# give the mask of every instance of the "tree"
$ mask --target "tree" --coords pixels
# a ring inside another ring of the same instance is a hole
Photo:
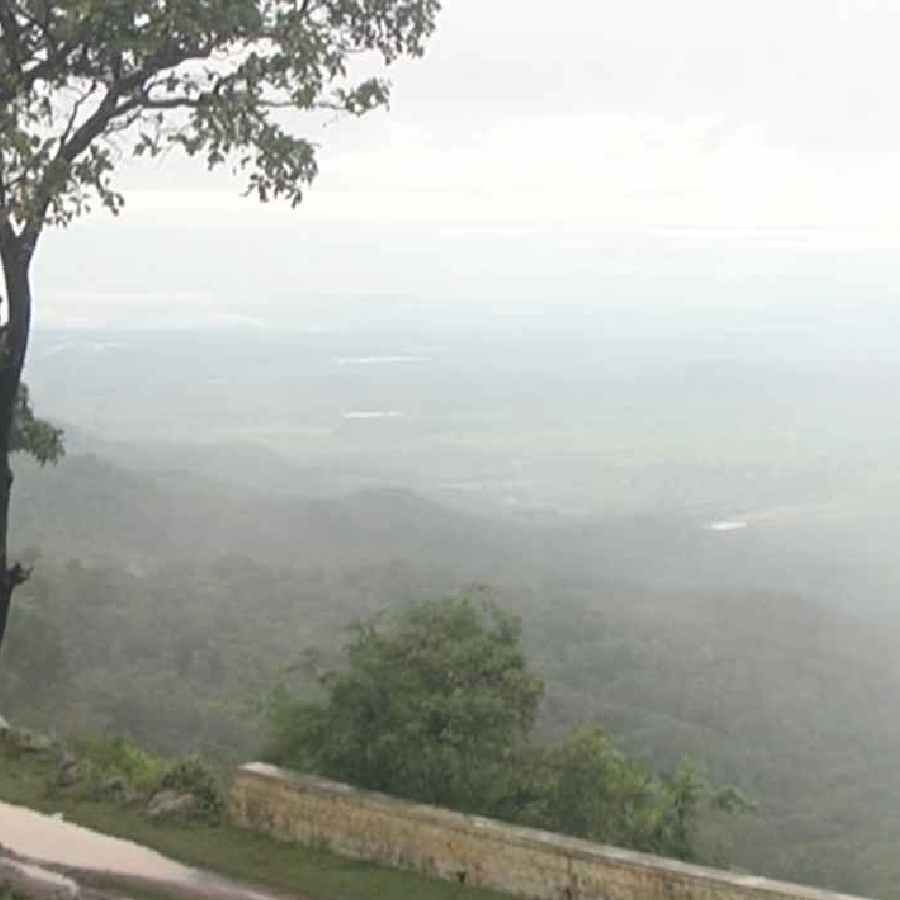
[[[246,193],[264,201],[281,198],[297,206],[317,170],[314,144],[291,128],[289,112],[332,111],[359,116],[388,103],[388,84],[380,77],[352,80],[349,70],[357,56],[374,53],[386,66],[402,56],[419,56],[434,27],[441,0],[41,0],[0,0],[0,256],[5,284],[0,373],[0,644],[14,588],[26,577],[22,566],[8,564],[8,519],[12,474],[9,464],[15,411],[27,350],[32,309],[31,264],[45,227],[65,225],[97,204],[117,214],[125,202],[111,179],[125,149],[154,156],[171,147],[202,158],[210,169],[226,166],[246,177]]]
[[[325,704],[294,703],[283,694],[274,707],[275,742],[272,755],[276,761],[403,797],[469,811],[491,812],[506,795],[515,768],[512,759],[532,728],[544,684],[528,671],[520,643],[520,622],[486,601],[465,596],[409,606],[383,622],[375,620],[357,626],[347,648],[348,668],[323,678],[329,694]]]
[[[531,805],[522,809],[521,820],[547,829],[606,843],[687,860],[697,860],[696,829],[705,806],[736,814],[749,811],[754,807],[735,787],[713,787],[690,760],[682,760],[673,775],[658,777],[640,762],[623,754],[600,727],[578,727],[562,743],[535,751],[523,780],[531,786]]]
[[[353,627],[345,670],[316,674],[328,694],[324,702],[297,702],[284,690],[277,692],[272,709],[273,740],[268,758],[274,762],[410,799],[639,850],[687,859],[696,859],[696,829],[705,807],[740,813],[753,807],[735,788],[713,788],[689,761],[683,761],[672,776],[661,777],[619,750],[605,732],[597,726],[579,727],[558,744],[543,745],[530,740],[544,683],[529,671],[520,643],[520,620],[473,596],[464,596],[406,606],[385,619],[377,618]]]

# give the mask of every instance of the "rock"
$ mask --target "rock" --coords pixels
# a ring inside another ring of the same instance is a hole
[[[72,754],[65,752],[62,757],[57,776],[57,785],[64,788],[72,787],[81,779],[81,772],[76,758]]]
[[[26,729],[13,727],[7,724],[5,729],[0,728],[0,746],[17,753],[48,753],[56,747],[53,739],[46,735]]]
[[[78,900],[80,892],[77,884],[69,878],[31,864],[5,857],[0,857],[0,894],[4,891],[33,900]]]
[[[54,750],[54,742],[49,736],[35,732],[24,730],[20,730],[20,747],[24,752],[35,753],[46,753]]]
[[[49,736],[37,733],[31,733],[27,742],[27,751],[40,753],[49,752],[56,749],[56,745],[53,739]]]
[[[191,794],[180,794],[171,790],[163,790],[154,795],[149,801],[146,812],[148,817],[152,819],[166,819],[187,820],[193,818],[199,812],[199,805],[196,797]]]

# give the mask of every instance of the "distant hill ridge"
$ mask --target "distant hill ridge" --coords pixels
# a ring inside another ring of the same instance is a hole
[[[304,496],[302,483],[290,482],[282,496],[204,477],[187,468],[170,473],[132,470],[92,454],[69,454],[58,466],[40,469],[24,460],[16,462],[17,478],[13,506],[13,532],[19,548],[34,545],[53,555],[91,560],[102,557],[135,560],[163,557],[203,560],[239,552],[271,564],[312,564],[364,562],[396,557],[490,560],[492,564],[511,553],[511,540],[489,520],[455,511],[401,488],[368,488],[337,497]]]

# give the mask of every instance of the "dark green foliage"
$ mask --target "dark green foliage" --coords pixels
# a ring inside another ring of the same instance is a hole
[[[58,467],[42,472],[28,459],[16,461],[20,503],[13,512],[24,543],[44,550],[34,576],[18,596],[0,682],[0,711],[11,721],[43,732],[125,734],[139,744],[173,757],[197,751],[234,763],[257,757],[266,725],[262,699],[284,678],[291,696],[310,701],[323,698],[314,672],[340,667],[347,623],[420,597],[447,595],[476,580],[498,584],[498,602],[522,616],[525,656],[546,681],[546,696],[533,733],[538,744],[557,748],[579,722],[601,722],[616,748],[654,773],[676,772],[681,757],[695,758],[715,783],[734,784],[760,805],[755,815],[727,816],[716,810],[728,797],[705,796],[695,823],[695,846],[705,862],[887,900],[899,899],[900,861],[896,852],[900,723],[895,710],[900,681],[897,615],[872,624],[789,594],[731,590],[665,592],[614,579],[594,580],[577,569],[548,530],[544,542],[503,548],[500,531],[423,501],[410,518],[391,498],[374,505],[354,496],[316,506],[201,487],[185,472],[170,492],[159,479],[70,454]],[[534,802],[531,778],[546,784],[546,770],[534,771],[541,758],[531,756],[518,770],[529,777],[497,812],[503,819]],[[565,545],[588,554],[616,539],[611,524],[600,535],[565,532]],[[300,647],[317,647],[316,658],[286,674]],[[241,548],[245,551],[215,560],[216,550]],[[177,541],[191,562],[176,561]],[[293,531],[285,508],[296,511]]]
[[[205,821],[215,824],[221,820],[225,810],[225,798],[219,779],[207,763],[197,755],[192,755],[173,764],[166,769],[159,782],[160,788],[177,792],[191,794],[197,799],[201,818]]]
[[[46,421],[36,417],[30,403],[29,391],[26,384],[20,383],[18,390],[9,445],[10,452],[23,452],[32,457],[41,465],[58,462],[65,452],[63,441],[63,430]]]
[[[406,798],[489,815],[595,840],[686,859],[696,859],[695,830],[704,800],[712,796],[708,785],[687,762],[669,779],[656,778],[641,764],[626,757],[598,727],[578,729],[558,746],[536,747],[528,743],[544,684],[528,671],[521,645],[519,621],[488,602],[465,596],[434,602],[421,602],[404,608],[385,623],[376,619],[356,626],[347,649],[347,668],[321,677],[328,694],[325,703],[293,702],[284,690],[277,696],[272,715],[275,740],[271,755],[275,761]],[[739,795],[732,791],[733,808],[737,810]]]
[[[531,729],[543,688],[541,681],[528,672],[520,644],[519,621],[488,602],[465,596],[436,603],[417,603],[384,623],[376,620],[356,626],[347,650],[348,668],[325,677],[329,700],[324,704],[293,704],[282,695],[274,708],[275,739],[273,753],[276,759],[373,789],[463,810],[490,810],[508,791],[511,757]]]
[[[302,4],[280,0],[194,0],[163,4],[150,0],[114,4],[107,0],[65,0],[51,4],[26,0],[0,9],[0,213],[25,224],[25,235],[37,236],[44,223],[65,224],[90,209],[94,200],[116,213],[125,201],[111,182],[124,146],[137,155],[157,155],[173,145],[202,158],[210,169],[225,165],[246,176],[246,190],[263,201],[283,197],[296,205],[317,171],[314,142],[291,131],[281,110],[343,112],[358,116],[387,104],[389,87],[382,77],[353,79],[350,62],[360,53],[369,53],[388,65],[402,55],[418,56],[435,26],[439,0],[308,0]]]
[[[578,728],[560,744],[536,751],[525,770],[532,785],[530,802],[516,818],[540,827],[614,845],[691,860],[697,859],[696,829],[704,804],[714,799],[714,792],[689,761],[683,761],[671,777],[655,777],[645,765],[626,756],[602,729],[595,726]],[[733,811],[747,811],[749,803],[738,804],[736,791]]]
[[[8,559],[10,487],[9,453],[25,448],[42,463],[59,459],[61,432],[33,417],[21,385],[32,320],[31,263],[45,227],[68,224],[97,203],[116,214],[125,202],[111,180],[124,151],[155,156],[172,147],[202,158],[210,170],[225,165],[245,177],[246,193],[264,201],[283,198],[296,207],[317,173],[315,142],[295,131],[297,113],[344,113],[358,116],[388,104],[389,87],[382,77],[356,78],[350,64],[362,56],[362,65],[388,65],[404,55],[419,56],[434,28],[440,0],[303,0],[202,0],[111,2],[102,0],[0,2],[0,261],[5,319],[0,350],[0,455],[5,477],[0,480],[0,645],[5,640],[13,591],[29,577],[26,568]]]

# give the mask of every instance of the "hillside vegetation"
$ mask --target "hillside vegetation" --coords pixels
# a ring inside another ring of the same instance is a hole
[[[681,591],[642,586],[638,572],[602,574],[616,528],[602,519],[595,528],[529,529],[456,512],[406,492],[373,491],[323,499],[279,498],[212,483],[183,471],[176,480],[117,466],[96,457],[73,457],[48,474],[22,469],[15,528],[40,565],[17,605],[5,657],[0,706],[9,717],[64,733],[122,734],[168,754],[198,750],[232,763],[255,756],[266,742],[269,703],[278,685],[312,701],[320,696],[316,673],[339,666],[348,624],[391,607],[459,592],[475,583],[489,585],[498,605],[522,616],[524,649],[547,688],[537,719],[537,734],[556,739],[577,723],[598,723],[626,750],[660,773],[671,772],[685,754],[697,760],[717,783],[733,784],[759,804],[755,815],[721,821],[711,814],[701,827],[700,852],[710,862],[882,898],[896,898],[900,876],[895,837],[900,831],[900,779],[894,765],[900,746],[894,699],[900,690],[896,620],[865,620],[787,593],[735,590]],[[594,550],[594,565],[579,564]]]

